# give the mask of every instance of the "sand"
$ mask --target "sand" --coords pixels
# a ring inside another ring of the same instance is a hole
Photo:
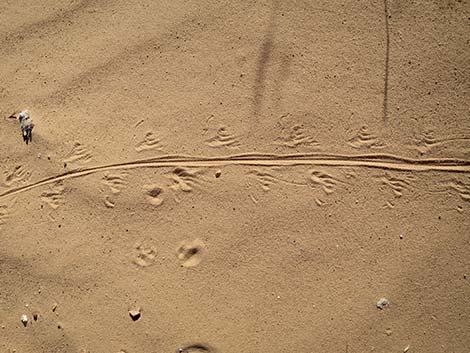
[[[348,1],[60,0],[2,0],[0,8],[0,352],[146,352],[225,353],[278,352],[294,353],[328,352],[468,352],[470,345],[470,123],[470,7],[467,1],[442,0],[426,1]],[[32,144],[24,144],[18,122],[10,115],[28,108],[34,123]],[[375,305],[382,297],[390,302],[382,310]],[[27,314],[26,327],[19,319]]]

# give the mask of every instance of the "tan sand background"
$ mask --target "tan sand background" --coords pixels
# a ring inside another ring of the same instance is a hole
[[[184,353],[319,352],[468,352],[470,348],[470,203],[470,67],[470,4],[464,0],[283,1],[125,0],[1,0],[0,5],[0,352],[175,352],[179,347]],[[35,125],[32,145],[23,144],[17,120],[7,117],[22,109],[29,109]],[[382,296],[391,302],[383,311],[375,307]],[[132,322],[128,309],[142,310],[140,319]],[[23,313],[30,318],[25,328],[19,319]]]

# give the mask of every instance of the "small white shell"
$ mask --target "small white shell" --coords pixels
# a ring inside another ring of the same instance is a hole
[[[28,318],[27,315],[23,314],[24,315],[21,315],[20,319],[24,326],[26,326],[28,322]]]

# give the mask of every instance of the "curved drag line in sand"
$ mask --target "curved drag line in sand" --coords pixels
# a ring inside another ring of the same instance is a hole
[[[285,155],[248,153],[243,154],[215,157],[199,157],[180,155],[170,155],[146,159],[99,166],[82,169],[77,169],[58,175],[46,178],[30,184],[8,190],[0,195],[0,199],[8,196],[12,196],[32,189],[67,179],[81,177],[103,171],[144,168],[187,167],[218,167],[231,165],[244,166],[264,166],[268,167],[281,166],[317,166],[373,168],[391,170],[425,172],[432,171],[470,173],[470,161],[459,159],[414,159],[385,154],[344,155],[334,154],[289,154]]]

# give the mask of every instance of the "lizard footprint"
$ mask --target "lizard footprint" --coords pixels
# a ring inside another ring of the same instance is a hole
[[[0,204],[0,226],[5,224],[11,216],[13,212],[13,208],[16,202],[16,198],[13,198],[10,202],[2,204]]]
[[[174,184],[169,187],[175,191],[192,192],[193,188],[201,184],[200,170],[196,169],[192,169],[186,168],[178,167],[173,170],[170,176],[170,178]]]
[[[25,166],[21,165],[19,165],[10,170],[8,170],[4,172],[5,176],[5,179],[4,184],[8,187],[9,187],[15,184],[27,182],[31,179],[32,172],[28,170]]]
[[[240,143],[240,139],[237,135],[231,134],[225,126],[221,126],[217,131],[215,136],[207,140],[206,139],[206,144],[211,147],[218,148],[218,147],[237,148],[241,145]]]
[[[66,163],[87,163],[91,161],[92,157],[92,155],[88,148],[84,145],[78,142],[76,142],[69,153],[65,156],[64,161]]]
[[[135,247],[138,252],[134,259],[133,258],[133,263],[140,267],[147,267],[151,265],[152,265],[155,260],[157,253],[156,248],[152,246],[140,244]]]
[[[345,183],[338,179],[327,173],[317,170],[311,170],[308,182],[310,187],[313,188],[320,187],[326,195],[333,193],[335,189],[338,184],[342,184]]]
[[[42,193],[40,197],[42,201],[49,205],[53,210],[56,210],[64,201],[64,196],[65,188],[62,182],[56,182],[56,183],[49,187],[49,190]]]
[[[108,173],[104,175],[101,181],[103,185],[107,186],[110,190],[112,194],[119,194],[127,185],[126,177],[128,176],[128,172],[118,172],[116,173]]]
[[[135,149],[138,152],[140,152],[153,149],[162,150],[163,146],[160,137],[154,133],[150,131],[146,133],[146,134],[142,140],[136,144]]]
[[[367,126],[363,126],[355,136],[348,141],[349,145],[357,149],[363,148],[380,149],[385,147],[385,143],[377,136],[372,132],[371,132]]]

